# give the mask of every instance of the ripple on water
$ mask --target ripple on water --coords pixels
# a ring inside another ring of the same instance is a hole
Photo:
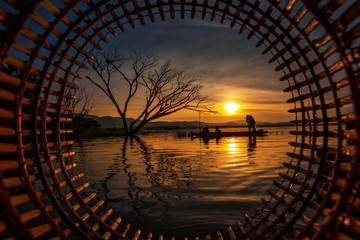
[[[287,143],[294,138],[288,134],[289,128],[276,128],[266,137],[257,138],[255,144],[246,137],[213,139],[207,142],[197,139],[184,138],[176,139],[171,131],[158,134],[151,134],[129,140],[119,137],[86,140],[75,144],[73,149],[78,153],[72,160],[78,163],[77,171],[84,172],[85,176],[82,181],[88,181],[92,183],[91,188],[86,192],[95,191],[105,200],[104,206],[114,208],[116,214],[144,232],[162,233],[166,236],[192,237],[196,233],[199,237],[208,233],[223,229],[230,225],[234,226],[235,222],[245,212],[250,213],[253,206],[261,206],[259,199],[263,197],[267,198],[267,191],[275,188],[272,184],[273,180],[279,179],[278,172],[285,172],[282,162],[289,160],[285,153],[293,150]]]

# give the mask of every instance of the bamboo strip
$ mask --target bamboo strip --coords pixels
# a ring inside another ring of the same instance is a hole
[[[91,194],[87,197],[83,199],[83,202],[86,203],[88,202],[96,196],[96,193],[93,193]],[[72,206],[72,210],[75,211],[79,209],[82,205],[81,203],[78,203]]]
[[[45,0],[41,2],[40,1],[40,5],[49,12],[53,14],[55,16],[56,16],[60,15],[62,11],[55,5],[51,2],[49,0]]]
[[[8,226],[5,221],[1,220],[0,221],[0,234],[1,234],[5,233],[8,229]]]
[[[227,228],[230,240],[236,240],[236,237],[231,227],[232,226],[228,226],[228,228]]]
[[[217,236],[218,240],[223,240],[223,239],[222,235],[220,231],[217,231]]]
[[[2,71],[0,71],[0,83],[7,84],[13,86],[17,86],[17,87],[21,85],[22,84],[22,80],[17,77]],[[33,90],[35,89],[35,85],[32,83],[26,81],[24,87],[27,89]]]
[[[239,220],[237,220],[237,223],[236,221],[239,231],[240,229],[240,231],[242,235],[245,234],[246,234],[246,232],[243,226]],[[245,240],[250,240],[250,238],[249,237],[245,237]]]
[[[118,226],[121,223],[122,219],[123,218],[119,217],[113,222],[114,223],[110,226],[112,230],[115,230]],[[107,231],[103,236],[103,238],[107,240],[108,239],[111,237],[111,232]]]
[[[159,240],[163,240],[163,235],[160,235],[158,239]]]
[[[8,189],[21,186],[25,181],[24,177],[6,177],[8,178],[3,178],[3,181],[4,187]],[[30,175],[28,176],[28,180],[30,183],[35,181],[39,179],[38,175],[34,174],[35,175]]]
[[[152,233],[149,233],[147,236],[146,240],[151,240],[152,238]]]
[[[134,10],[137,14],[138,18],[142,25],[145,25],[145,21],[143,16],[141,12],[138,10],[140,9],[138,4],[136,0],[132,0],[132,5],[133,3]]]
[[[117,21],[115,21],[120,29],[121,29],[122,32],[125,32],[124,26],[123,25],[118,18],[115,12],[113,11],[115,10],[111,10],[109,9],[112,9],[112,5],[108,3],[105,4],[105,5],[108,9],[109,10],[110,10],[110,12],[111,16]],[[144,2],[149,1],[147,0]],[[154,22],[153,19],[152,22]],[[151,16],[150,17],[151,19]]]
[[[197,0],[194,0],[192,1],[193,5],[192,3],[191,15],[191,19],[195,19],[194,18],[196,14],[196,10]]]
[[[169,0],[170,8],[170,15],[171,19],[174,19],[175,17],[174,0]]]
[[[302,87],[307,86],[314,83],[314,79],[312,78],[308,78],[301,82],[299,82],[284,89],[283,91],[285,92],[289,92],[296,89],[300,89]]]
[[[214,21],[214,20],[216,16],[216,11],[219,7],[219,0],[216,0],[214,6],[213,11],[211,15],[210,21]]]
[[[280,189],[287,193],[291,195],[296,196],[297,193],[295,192],[289,187],[284,186],[283,184],[278,182],[279,181],[274,180],[273,183],[274,185],[278,187],[278,189]]]
[[[0,171],[6,172],[5,171],[15,170],[19,168],[20,166],[18,162],[18,160],[11,160],[4,159],[0,160]],[[29,166],[33,164],[33,163],[32,159],[31,162],[26,162],[26,165]]]
[[[255,228],[255,232],[256,234],[260,234],[260,230],[256,227],[256,225],[253,221],[249,216],[249,215],[245,213],[244,216],[247,222],[254,228]]]
[[[76,189],[76,192],[80,192],[82,191],[90,185],[90,183],[88,182],[82,185]],[[68,200],[74,196],[73,192],[71,192],[66,195],[66,199]]]
[[[96,16],[100,17],[100,19],[101,21],[108,30],[113,36],[117,36],[117,34],[115,30],[109,25],[105,18],[103,14],[100,10],[99,8],[94,8],[94,13],[95,11]],[[95,4],[91,1],[93,0],[84,0],[84,1],[89,7],[93,7],[94,5]]]
[[[123,12],[123,14],[127,16],[128,21],[132,28],[135,28],[135,25],[132,18],[130,14],[128,14],[129,12],[127,9],[125,4],[123,4],[121,5]]]
[[[50,225],[47,223],[40,225],[36,227],[34,227],[30,229],[31,233],[34,238],[37,238],[44,234],[48,232],[52,229]]]
[[[113,209],[108,209],[110,210],[107,210],[105,214],[100,218],[103,223],[109,216],[110,216],[113,211]],[[96,229],[98,229],[100,225],[97,223],[95,223],[92,227],[92,229],[94,232],[98,230]]]
[[[41,210],[39,209],[36,209],[29,211],[20,215],[20,219],[21,221],[26,223],[27,222],[39,217],[43,214],[42,210]],[[44,211],[50,212],[54,210],[54,209],[53,205],[47,205],[43,210]]]
[[[12,112],[6,109],[4,109],[0,108],[0,119],[6,119],[8,120],[13,119],[15,118],[15,114]]]
[[[311,105],[307,107],[306,106],[297,108],[289,109],[288,112],[291,113],[307,112],[309,111],[322,109],[322,106],[318,104],[314,105]]]
[[[205,19],[208,6],[208,0],[204,0],[203,5],[202,16],[202,20],[204,20]]]
[[[147,9],[149,17],[150,17],[151,22],[154,22],[155,21],[153,13],[150,2],[148,1],[150,0],[145,0],[145,5]]]
[[[15,207],[17,206],[28,202],[32,200],[31,199],[28,194],[14,194],[10,196],[10,200],[9,201],[11,205]]]
[[[158,4],[159,13],[162,21],[163,20],[164,22],[165,18],[165,13],[164,15],[163,5],[162,7],[163,3],[162,0],[157,0],[157,6]]]
[[[127,234],[130,229],[130,224],[127,224],[123,232],[122,233],[122,237],[126,237]]]
[[[104,200],[101,200],[91,208],[91,212],[95,213],[104,202]],[[90,215],[88,212],[86,213],[81,217],[82,221],[86,222],[85,221],[90,217]],[[78,228],[80,224],[77,222],[74,223]]]
[[[141,230],[137,230],[132,239],[133,240],[138,240],[139,237],[141,233]]]

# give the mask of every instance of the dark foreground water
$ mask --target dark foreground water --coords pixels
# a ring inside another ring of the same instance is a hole
[[[253,206],[262,206],[260,202],[261,197],[268,198],[267,190],[274,189],[272,181],[279,178],[278,173],[286,171],[283,162],[289,160],[285,153],[293,150],[287,143],[295,138],[287,133],[294,128],[283,127],[273,128],[264,129],[269,131],[268,136],[251,139],[243,137],[222,138],[218,140],[212,139],[206,142],[200,139],[192,140],[188,137],[179,137],[177,131],[154,132],[148,135],[142,135],[138,138],[128,139],[118,137],[84,140],[75,144],[74,149],[77,153],[73,160],[78,163],[77,170],[85,173],[84,181],[89,181],[92,185],[85,191],[95,192],[103,199],[107,208],[113,208],[117,216],[122,216],[124,223],[131,223],[132,229],[140,228],[144,235],[151,231],[155,237],[160,233],[168,238],[172,236],[183,237],[203,236],[208,233],[212,234],[219,230],[224,231],[228,225],[234,226],[243,213],[253,213]],[[226,131],[243,130],[245,129],[222,129]]]

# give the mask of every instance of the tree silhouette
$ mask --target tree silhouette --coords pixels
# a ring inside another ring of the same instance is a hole
[[[126,56],[117,49],[111,49],[111,50],[95,54],[95,60],[88,60],[88,64],[93,71],[86,78],[102,91],[109,98],[116,108],[118,113],[122,120],[126,135],[133,135],[137,133],[149,122],[176,112],[180,110],[185,109],[203,112],[212,112],[210,105],[202,105],[207,97],[201,95],[200,92],[203,86],[197,83],[197,79],[190,75],[173,67],[171,61],[167,60],[162,64],[152,55],[139,50],[132,50],[130,56]],[[144,94],[144,107],[137,117],[129,124],[126,120],[129,104],[136,94]],[[112,90],[112,81],[120,81],[123,89],[127,88],[127,94],[124,96],[115,96]]]

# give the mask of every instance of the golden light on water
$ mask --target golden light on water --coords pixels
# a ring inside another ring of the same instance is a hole
[[[232,114],[236,113],[235,112],[239,107],[239,105],[235,103],[231,102],[229,102],[225,104],[225,111],[226,109],[227,113]]]

